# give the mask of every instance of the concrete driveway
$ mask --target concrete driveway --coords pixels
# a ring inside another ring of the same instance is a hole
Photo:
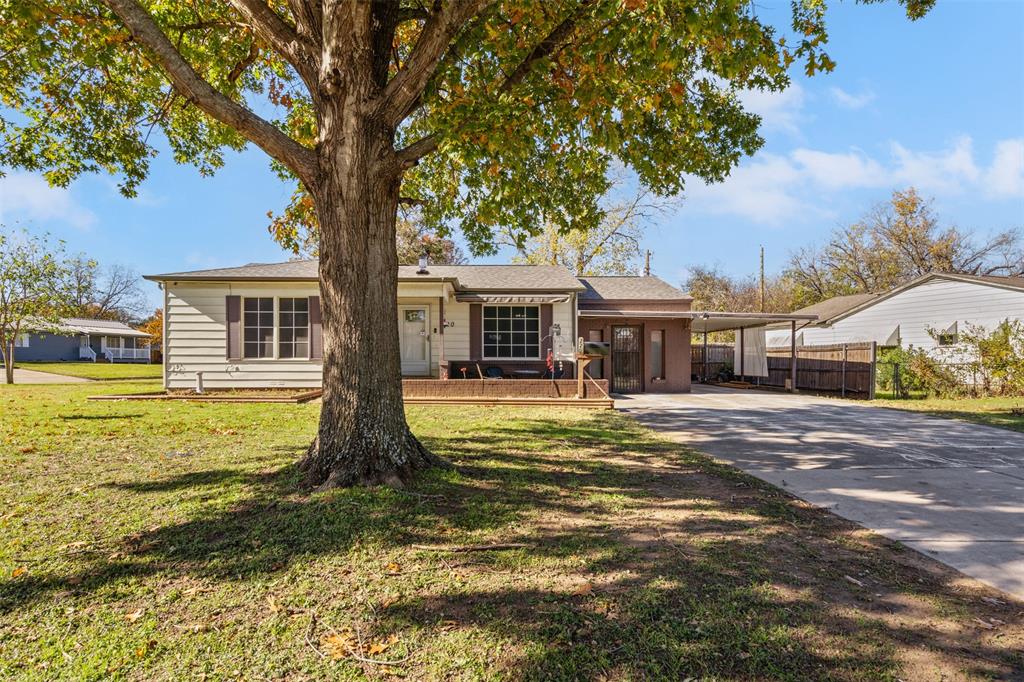
[[[667,436],[686,443],[784,489],[801,498],[912,547],[971,576],[1024,599],[1024,434],[995,428],[848,401],[754,391],[696,387],[692,394],[659,395],[645,394],[616,399],[616,406]]]
[[[16,367],[14,369],[14,380],[15,384],[54,384],[87,383],[92,380],[86,378],[69,376],[23,369]]]

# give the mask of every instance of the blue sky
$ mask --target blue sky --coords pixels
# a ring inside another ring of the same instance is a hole
[[[928,17],[911,24],[895,3],[863,6],[833,1],[830,13],[830,55],[839,63],[834,73],[809,79],[795,74],[792,87],[782,94],[752,94],[746,103],[764,117],[765,148],[737,168],[727,182],[709,188],[696,181],[647,231],[646,246],[654,252],[653,271],[677,285],[692,264],[715,264],[736,275],[756,272],[759,244],[765,244],[768,270],[782,268],[791,250],[821,240],[837,225],[852,222],[896,189],[913,185],[932,198],[943,221],[984,234],[1024,225],[1024,0],[941,0]],[[0,181],[0,222],[18,224],[65,239],[70,251],[83,251],[104,263],[122,263],[143,274],[287,259],[266,232],[266,213],[285,205],[291,191],[272,174],[261,151],[254,149],[229,156],[226,166],[214,178],[203,178],[190,166],[176,166],[167,154],[157,158],[137,200],[126,200],[117,193],[114,179],[103,176],[83,177],[66,190],[48,188],[40,177],[13,170]],[[757,9],[769,20],[785,22],[789,0],[758,0]],[[156,287],[146,284],[155,306],[159,299]],[[503,263],[509,253],[486,260]]]

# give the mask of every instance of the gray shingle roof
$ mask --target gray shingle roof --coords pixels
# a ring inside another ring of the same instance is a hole
[[[834,297],[794,311],[793,314],[818,315],[817,324],[826,324],[832,319],[866,303],[878,298],[882,294],[872,293],[866,293]]]
[[[443,279],[456,280],[458,289],[466,291],[515,290],[575,291],[583,289],[579,281],[563,266],[525,265],[433,265],[428,267],[428,275],[416,275],[417,266],[399,266],[398,277],[400,281]],[[318,260],[304,260],[270,264],[256,263],[238,267],[148,275],[147,279],[158,281],[178,280],[185,281],[316,281],[318,277]]]
[[[134,337],[140,338],[151,336],[146,333],[132,328],[124,323],[118,321],[81,318],[64,318],[58,327],[61,333],[70,334],[89,334]]]
[[[578,297],[582,301],[619,300],[692,300],[688,295],[655,276],[596,276],[578,278],[585,288]]]

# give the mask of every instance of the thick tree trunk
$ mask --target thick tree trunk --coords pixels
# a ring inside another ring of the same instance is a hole
[[[420,444],[407,426],[402,398],[397,311],[397,261],[395,227],[401,173],[386,161],[391,144],[390,135],[369,132],[361,126],[352,126],[333,149],[329,143],[322,145],[321,154],[329,160],[320,186],[312,191],[318,214],[320,234],[320,280],[323,338],[323,399],[318,435],[300,465],[311,485],[322,488],[354,485],[401,484],[419,470],[444,463]]]

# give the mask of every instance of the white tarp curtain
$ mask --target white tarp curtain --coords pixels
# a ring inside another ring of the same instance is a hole
[[[752,328],[741,329],[743,337],[741,345],[738,331],[734,349],[734,362],[733,371],[738,377],[741,373],[741,366],[743,376],[762,377],[768,377],[766,335],[764,326]],[[744,354],[742,365],[740,358],[741,346]]]

